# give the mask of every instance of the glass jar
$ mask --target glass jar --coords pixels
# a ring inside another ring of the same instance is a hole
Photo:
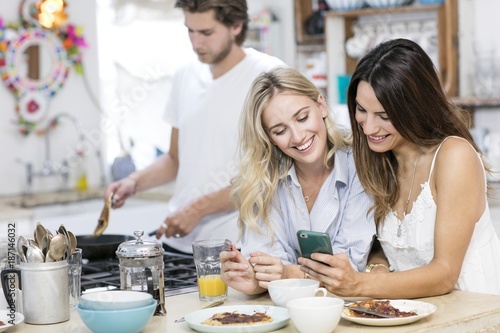
[[[154,240],[143,240],[144,231],[135,231],[134,234],[137,238],[136,240],[127,241],[120,244],[116,252],[119,259],[120,277],[120,285],[122,290],[130,290],[150,293],[159,303],[154,314],[161,315],[166,315],[165,301],[164,280],[164,269],[163,256],[164,250],[161,244]]]

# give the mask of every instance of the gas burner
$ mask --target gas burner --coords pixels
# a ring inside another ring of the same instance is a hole
[[[164,260],[165,296],[176,295],[198,291],[196,269],[192,256],[168,252],[164,252]],[[93,292],[107,290],[120,289],[120,275],[118,258],[108,259],[90,261],[82,265],[81,287],[83,293]]]

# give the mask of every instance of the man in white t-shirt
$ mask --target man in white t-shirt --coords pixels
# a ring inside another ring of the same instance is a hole
[[[183,67],[175,74],[165,116],[166,120],[172,125],[170,150],[145,169],[133,173],[127,177],[110,185],[106,191],[106,199],[113,192],[113,208],[121,207],[127,198],[136,193],[175,180],[175,189],[166,211],[166,217],[155,235],[159,238],[164,234],[167,251],[192,253],[192,242],[199,239],[226,238],[236,241],[238,237],[237,220],[238,214],[229,197],[229,181],[237,172],[237,145],[239,118],[246,95],[254,79],[262,72],[278,66],[287,66],[280,60],[252,49],[242,48],[248,28],[247,0],[176,0],[175,6],[183,10],[191,42],[199,60]]]

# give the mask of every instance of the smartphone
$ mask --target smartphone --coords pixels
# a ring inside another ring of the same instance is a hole
[[[311,259],[311,253],[318,253],[333,254],[331,242],[329,235],[325,233],[312,231],[308,230],[298,230],[297,233],[298,240],[301,256],[305,258]]]

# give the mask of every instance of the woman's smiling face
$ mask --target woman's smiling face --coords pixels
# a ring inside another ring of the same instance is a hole
[[[296,164],[308,164],[315,163],[319,161],[323,162],[327,149],[327,133],[325,124],[323,118],[327,116],[327,110],[326,103],[321,95],[318,99],[318,103],[305,96],[288,94],[277,94],[271,100],[267,108],[263,111],[262,118],[263,125],[271,140],[278,148],[293,159]]]
[[[368,144],[371,150],[378,152],[385,152],[393,149],[406,142],[406,141],[395,128],[389,119],[387,114],[383,107],[378,100],[372,87],[365,81],[360,81],[357,88],[355,118],[357,122],[362,128],[365,135],[366,135]]]

